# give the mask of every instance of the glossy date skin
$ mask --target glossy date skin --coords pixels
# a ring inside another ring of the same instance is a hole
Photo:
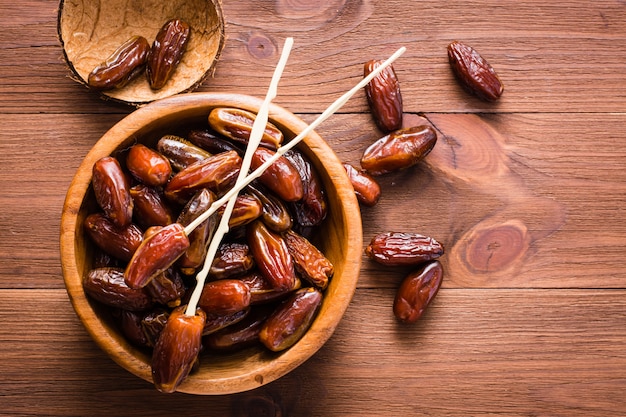
[[[202,334],[207,316],[201,309],[197,309],[195,315],[185,315],[185,306],[181,306],[172,311],[165,326],[161,332],[153,351],[151,363],[153,382],[158,391],[165,393],[172,393],[188,375],[198,357],[200,351]]]
[[[293,223],[291,215],[284,202],[259,184],[252,183],[247,187],[247,191],[258,199],[261,203],[261,217],[265,225],[273,231],[280,233],[285,231],[291,228]]]
[[[259,176],[258,180],[279,197],[286,202],[291,202],[300,200],[304,195],[303,183],[300,174],[290,161],[284,155],[281,156],[273,163]],[[271,150],[263,148],[258,148],[254,153],[251,162],[251,167],[254,171],[273,156],[275,152]]]
[[[205,284],[198,303],[199,307],[208,314],[219,315],[223,315],[232,314],[250,307],[250,288],[243,282],[236,279],[221,279]]]
[[[151,48],[147,63],[146,72],[150,86],[153,90],[158,90],[164,87],[174,73],[186,49],[191,33],[191,28],[187,23],[179,19],[172,19],[164,24],[157,34]]]
[[[438,258],[444,254],[444,248],[442,244],[430,237],[416,233],[404,232],[388,232],[381,233],[373,237],[365,250],[366,255],[371,259],[381,264],[389,266],[412,266]]]
[[[108,306],[119,308],[130,311],[140,311],[145,310],[151,307],[153,303],[149,295],[145,290],[130,288],[126,283],[124,279],[124,270],[119,268],[104,267],[90,270],[83,281],[83,287],[86,293],[92,298]]]
[[[372,175],[380,175],[408,168],[416,164],[429,154],[435,145],[437,140],[437,135],[432,127],[425,125],[399,129],[381,138],[368,147],[365,151],[361,159],[361,167],[366,171]]]
[[[214,155],[191,165],[176,174],[170,181],[165,188],[165,196],[172,201],[182,204],[184,204],[194,195],[196,191],[207,188],[219,195],[233,185],[238,175],[242,162],[241,157],[234,151],[230,151]]]
[[[136,225],[132,223],[122,228],[117,227],[110,219],[103,214],[99,213],[95,213],[86,217],[84,221],[84,228],[91,239],[101,250],[117,259],[124,261],[129,261],[143,240],[143,233]]]
[[[145,237],[142,243],[136,251],[126,267],[124,274],[125,280],[128,286],[132,288],[140,288],[144,287],[159,274],[163,273],[166,270],[189,248],[190,244],[189,240],[185,233],[182,225],[178,223],[173,223],[162,228],[155,233]]]
[[[257,220],[247,226],[247,241],[259,270],[267,280],[271,283],[272,287],[280,291],[288,290],[294,287],[296,281],[296,277],[293,260],[285,241],[282,236],[269,230],[261,221]]]
[[[374,177],[365,172],[358,170],[350,164],[343,164],[349,179],[354,189],[358,201],[363,205],[369,207],[375,206],[379,201],[381,194],[381,190],[380,186]]]
[[[203,265],[211,239],[218,225],[219,218],[215,215],[212,215],[189,234],[189,238],[190,246],[178,260],[177,265],[185,275],[192,275]],[[214,194],[207,189],[202,189],[193,196],[181,211],[178,217],[177,222],[184,226],[188,225],[210,208],[216,198]]]
[[[146,65],[150,49],[148,41],[143,36],[134,36],[120,46],[102,63],[93,69],[88,78],[88,85],[93,88],[99,90],[109,90],[115,88],[122,88],[133,79],[142,73]]]
[[[302,153],[293,149],[285,153],[285,157],[295,168],[299,174],[302,182],[303,190],[302,198],[292,203],[291,207],[297,223],[302,226],[309,227],[315,226],[321,223],[325,218],[328,210],[326,196],[323,184],[315,169],[311,163]]]
[[[322,301],[322,293],[318,290],[312,287],[307,287],[299,290],[294,293],[271,314],[264,324],[259,334],[259,339],[266,347],[272,351],[282,351],[292,346],[306,333],[313,321]]]
[[[388,133],[402,128],[403,106],[402,97],[400,89],[400,85],[393,66],[389,65],[371,81],[364,88],[367,100],[374,120],[376,124],[383,132]],[[368,75],[382,64],[383,60],[370,60],[364,64],[364,78]]]
[[[215,108],[210,113],[208,119],[209,124],[216,132],[245,146],[248,142],[256,115],[248,111],[236,108]],[[274,150],[278,148],[283,141],[283,132],[270,122],[268,122],[261,139],[260,145]]]
[[[103,157],[94,164],[92,171],[92,185],[97,203],[101,208],[106,216],[118,227],[122,228],[127,226],[132,222],[133,208],[133,203],[129,188],[129,183],[117,159],[110,157]]]
[[[167,158],[171,165],[176,171],[180,171],[195,163],[211,157],[211,153],[176,135],[164,135],[157,143],[157,149],[163,156]]]
[[[460,84],[469,92],[486,101],[492,102],[498,100],[503,93],[504,87],[499,77],[493,68],[474,48],[459,41],[453,41],[448,45],[447,49],[449,61],[452,70]]]
[[[411,272],[402,282],[396,293],[394,301],[393,310],[395,316],[401,323],[414,323],[420,318],[436,295],[441,285],[443,278],[443,269],[441,263],[435,260],[428,263],[415,271]]]
[[[224,242],[220,245],[212,264],[209,273],[210,277],[214,279],[224,279],[242,275],[250,271],[255,265],[254,259],[247,244],[239,242]]]
[[[155,187],[164,185],[169,179],[172,173],[172,169],[170,163],[164,156],[142,144],[134,144],[129,151],[126,160],[126,164],[127,168],[133,176],[143,184]]]
[[[161,193],[155,188],[141,184],[138,184],[129,189],[134,204],[133,217],[140,226],[145,229],[154,226],[165,226],[173,222],[174,216],[172,209],[164,200]]]

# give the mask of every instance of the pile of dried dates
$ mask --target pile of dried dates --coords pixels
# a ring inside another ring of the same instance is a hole
[[[271,351],[288,349],[308,330],[321,304],[324,292],[334,272],[333,264],[312,243],[314,230],[326,217],[328,208],[323,184],[308,158],[296,148],[291,149],[239,193],[229,223],[229,232],[221,242],[199,299],[196,314],[187,315],[184,308],[195,285],[195,276],[204,265],[207,249],[221,217],[222,207],[187,234],[184,230],[235,184],[242,162],[242,156],[256,114],[237,108],[214,108],[208,116],[206,125],[191,127],[181,136],[170,134],[160,137],[154,148],[137,143],[113,156],[104,157],[93,165],[92,186],[98,210],[85,217],[84,229],[97,248],[96,261],[82,282],[85,292],[93,299],[109,307],[125,335],[133,344],[152,350],[152,373],[155,386],[162,392],[173,392],[197,363],[200,350],[231,351],[259,343]],[[282,131],[268,122],[260,147],[255,151],[251,165],[254,170],[271,156],[285,139]]]

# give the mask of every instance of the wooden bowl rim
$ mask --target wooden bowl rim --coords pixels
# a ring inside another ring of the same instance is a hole
[[[78,218],[84,197],[90,185],[92,167],[97,160],[116,151],[123,142],[120,138],[130,138],[143,127],[155,123],[165,114],[176,115],[192,110],[209,109],[219,106],[227,106],[257,111],[262,103],[261,99],[245,95],[222,93],[187,93],[155,101],[132,112],[107,131],[88,153],[79,167],[69,187],[64,204],[61,219],[60,243],[62,270],[67,292],[73,307],[88,332],[94,340],[116,363],[142,379],[151,382],[151,372],[149,363],[145,363],[136,357],[139,351],[128,344],[120,343],[98,316],[85,295],[81,283],[82,278],[78,272],[76,239]],[[297,344],[256,367],[231,377],[218,379],[200,378],[199,373],[191,374],[177,391],[193,394],[214,395],[235,393],[257,388],[277,379],[293,370],[317,352],[332,335],[351,301],[355,291],[359,275],[362,255],[362,226],[359,206],[351,184],[341,162],[329,145],[317,133],[313,132],[302,141],[317,155],[323,154],[323,161],[318,155],[319,161],[334,184],[337,192],[337,199],[341,201],[341,216],[348,239],[341,247],[343,256],[343,266],[339,272],[341,276],[341,289],[333,286],[334,280],[326,291],[333,291],[333,303],[323,303],[322,309],[310,329]],[[270,120],[284,126],[297,133],[308,125],[294,114],[273,103],[270,108]]]

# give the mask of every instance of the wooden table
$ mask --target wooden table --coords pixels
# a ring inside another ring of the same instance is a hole
[[[132,109],[103,101],[71,79],[56,34],[57,2],[40,0],[0,1],[0,167],[0,415],[57,416],[278,416],[417,415],[440,416],[622,416],[626,414],[626,91],[626,3],[622,1],[438,1],[382,0],[278,1],[224,0],[228,40],[214,77],[206,81],[198,90],[264,95],[285,37],[293,36],[296,42],[275,101],[309,121],[359,80],[365,60],[386,57],[402,45],[409,51],[394,65],[401,83],[407,125],[424,116],[440,133],[436,149],[416,168],[379,178],[384,194],[378,206],[362,209],[365,243],[378,231],[416,231],[435,237],[446,245],[444,285],[422,320],[410,327],[397,324],[390,310],[396,288],[405,271],[390,270],[363,259],[359,284],[352,303],[333,337],[314,357],[286,377],[250,392],[216,397],[159,394],[153,387],[117,366],[92,341],[74,313],[65,292],[59,258],[59,221],[65,194],[76,168],[98,138]],[[468,95],[457,85],[448,65],[445,46],[456,38],[474,46],[492,63],[506,84],[500,102],[490,105]],[[364,148],[378,137],[363,94],[359,94],[317,130],[345,162],[357,164]]]

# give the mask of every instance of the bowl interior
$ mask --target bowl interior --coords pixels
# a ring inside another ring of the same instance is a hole
[[[261,348],[249,348],[233,354],[201,355],[201,367],[180,385],[179,391],[197,394],[226,394],[253,389],[283,376],[313,355],[331,336],[351,300],[357,284],[362,254],[362,230],[360,212],[352,187],[341,163],[330,147],[313,131],[298,147],[307,156],[315,167],[325,186],[329,207],[328,216],[315,235],[320,238],[315,242],[335,266],[335,273],[324,293],[324,300],[316,319],[304,337],[288,350],[280,353],[273,353]],[[257,112],[261,99],[239,95],[203,93],[190,93],[154,102],[133,112],[109,130],[95,145],[81,164],[68,190],[61,220],[61,257],[65,283],[71,301],[79,317],[94,340],[121,366],[147,381],[151,381],[150,359],[146,352],[131,345],[122,335],[103,307],[87,298],[82,288],[82,278],[92,266],[93,251],[91,243],[83,232],[82,223],[85,216],[97,208],[90,187],[92,165],[102,157],[116,153],[139,141],[152,145],[163,135],[189,124],[204,123],[211,109],[220,106],[236,107]],[[280,107],[273,104],[270,111],[270,121],[282,129],[288,138],[293,138],[307,126],[301,119]]]
[[[187,47],[181,61],[172,77],[164,87],[158,90],[151,90],[146,77],[139,76],[123,88],[100,92],[106,98],[130,104],[142,104],[183,92],[192,90],[211,74],[218,59],[225,42],[224,28],[225,24],[220,0],[171,0],[166,2],[154,0],[129,1],[117,0],[98,1],[90,0],[79,0],[69,1],[61,0],[59,8],[58,23],[58,33],[63,48],[65,60],[74,74],[76,80],[85,85],[92,70],[106,59],[121,45],[133,36],[144,36],[151,45],[163,23],[171,19],[181,19],[190,25],[191,33]]]

